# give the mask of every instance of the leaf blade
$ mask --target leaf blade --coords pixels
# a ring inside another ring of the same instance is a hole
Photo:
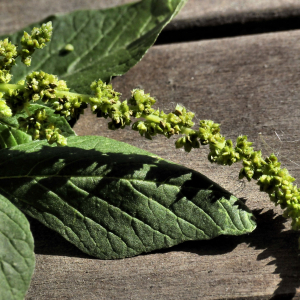
[[[172,246],[187,240],[212,238],[221,234],[230,234],[237,235],[251,232],[255,227],[252,215],[240,201],[204,176],[194,171],[163,160],[152,154],[124,143],[101,137],[69,137],[67,147],[48,147],[44,142],[34,142],[11,148],[10,151],[1,150],[0,192],[7,196],[17,206],[25,212],[56,231],[83,251],[91,255],[104,259],[121,258]],[[23,160],[22,168],[18,167]],[[243,223],[242,217],[248,221]]]
[[[0,288],[1,292],[0,299],[11,300],[20,300],[24,299],[26,293],[30,283],[31,277],[33,273],[35,264],[35,259],[33,249],[33,238],[30,231],[29,224],[25,216],[7,199],[0,194]]]
[[[139,61],[153,44],[161,31],[178,12],[187,0],[144,0],[139,2],[103,10],[95,10],[77,11],[64,15],[55,15],[40,22],[27,27],[9,36],[14,43],[18,43],[24,31],[30,32],[33,26],[39,26],[46,21],[52,21],[54,28],[52,42],[42,51],[35,51],[31,67],[27,68],[20,63],[12,69],[14,82],[24,79],[26,75],[34,70],[38,71],[42,70],[48,73],[57,75],[62,79],[67,80],[68,84],[74,91],[82,93],[89,93],[89,85],[95,80],[101,79],[108,82],[112,76],[116,76],[124,74]],[[66,45],[70,43],[74,45],[74,51],[68,53],[63,50]]]

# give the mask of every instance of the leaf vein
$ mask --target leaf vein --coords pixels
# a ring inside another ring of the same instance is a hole
[[[54,195],[66,205],[73,209],[80,214],[82,218],[91,220],[98,225],[103,228],[107,231],[121,239],[128,248],[133,250],[136,251],[136,250],[127,245],[127,244],[123,239],[122,237],[110,230],[109,230],[99,223],[93,219],[82,214],[78,209],[73,206],[59,195],[52,190],[47,187],[38,181],[36,179],[36,183],[43,187],[46,190]],[[94,238],[91,236],[90,232],[86,226],[86,223],[85,225],[86,229],[89,233],[90,236],[93,241],[94,242],[95,242]],[[69,227],[77,236],[80,239],[73,229]],[[97,244],[96,245],[97,247]]]
[[[77,69],[72,72],[67,73],[63,74],[62,73],[62,78],[66,78],[77,73],[87,69],[92,66],[96,64],[94,63],[99,63],[103,59],[110,55],[112,55],[114,54],[121,49],[124,50],[126,49],[128,45],[129,45],[133,42],[131,39],[131,41],[123,45],[125,46],[121,47],[115,51],[108,53],[108,51],[104,52],[106,53],[102,55],[100,55],[98,59],[94,60],[92,64],[87,64],[82,68]],[[140,37],[138,35],[135,39],[135,40]],[[133,58],[131,56],[131,58],[126,61],[126,62]],[[116,38],[115,41],[117,40]],[[124,62],[123,64],[125,64]]]
[[[95,223],[108,232],[108,230],[98,223],[91,219],[83,215],[76,209],[71,205],[63,199],[59,195],[55,193],[51,190],[46,187],[42,184],[40,182],[36,181],[37,183],[38,184],[44,188],[44,189],[53,194],[66,205],[67,205],[73,209],[80,213],[81,216],[84,220],[84,225],[86,229],[86,230],[89,234],[93,243],[94,243],[95,247],[101,250],[97,245],[97,244],[94,238],[91,234],[91,233],[88,229],[86,224],[86,220],[88,220],[88,219]],[[83,248],[87,249],[83,241],[82,240],[74,230],[69,226],[65,224],[64,223],[60,218],[56,216],[52,213],[48,212],[45,213],[51,214],[54,217],[61,221],[64,225],[65,227],[70,229],[77,237],[81,244],[82,244]],[[108,240],[110,245],[113,251],[114,252],[115,252],[110,242],[108,238]],[[106,257],[107,255],[101,251]]]
[[[24,228],[18,223],[17,222],[17,221],[13,219],[6,213],[2,210],[0,210],[0,214],[2,213],[8,218],[15,224],[17,225],[22,232],[24,232]],[[24,241],[22,239],[18,239],[20,240]],[[16,209],[18,209],[17,207]]]
[[[154,231],[167,237],[173,240],[174,240],[173,238],[166,234],[153,228],[152,226],[146,223],[142,220],[136,217],[134,217],[120,208],[114,205],[113,205],[104,199],[100,198],[94,194],[90,192],[88,192],[78,187],[70,178],[69,181],[70,182],[77,188],[83,192],[85,194],[91,195],[97,199],[104,202],[109,206],[119,210],[125,215],[138,221],[146,225]],[[166,210],[165,206],[164,209]]]
[[[10,282],[6,277],[5,275],[4,276],[5,280],[10,288],[9,290],[11,294],[12,296],[13,294],[13,298],[15,296],[13,292],[13,288]],[[5,273],[4,266],[4,262],[1,258],[0,262],[1,268],[3,273],[4,275]]]
[[[122,29],[119,33],[119,34],[116,35],[115,39],[111,41],[111,43],[107,48],[103,56],[104,58],[110,50],[115,44],[126,29],[126,27],[129,24],[134,20],[136,15],[137,15],[137,13],[135,10],[134,13],[131,17],[131,18],[130,22],[126,24],[127,25],[122,27]],[[123,11],[127,12],[127,8],[126,10]],[[115,23],[119,22],[120,18],[119,20]]]
[[[231,216],[228,212],[226,208],[220,200],[219,202],[226,214],[229,218],[234,227],[238,230],[239,230],[237,226],[235,224]]]
[[[205,236],[209,237],[202,229],[198,228],[193,224],[187,220],[184,219],[176,215],[172,210],[168,209],[164,206],[162,205],[158,202],[148,197],[136,189],[130,182],[130,184],[135,191],[141,195],[145,197],[151,202],[151,201],[156,203],[158,205],[164,208],[166,211],[167,213],[168,211],[174,216],[175,216],[177,223],[183,235],[189,238],[189,237],[184,234],[181,229],[181,228],[178,223],[179,223],[179,219],[184,221],[188,223],[190,225],[195,229],[201,231]],[[200,208],[193,203],[191,202],[196,207],[201,210]],[[180,189],[179,192],[180,193],[181,193]],[[204,211],[203,212],[206,214]],[[217,223],[216,225],[218,226]],[[169,237],[171,238],[170,235]]]
[[[9,237],[2,231],[0,231],[1,234],[8,240],[11,245],[20,256],[25,262],[26,266],[29,267],[28,263],[26,259],[20,252],[16,247]]]
[[[76,65],[81,59],[92,51],[101,41],[105,35],[103,34],[98,38],[97,38],[96,42],[91,45],[92,46],[80,55],[78,55],[76,59],[72,62],[68,68],[68,71],[71,65],[73,70],[76,62]],[[105,18],[106,20],[106,16],[105,14],[102,20],[102,21],[98,30],[101,32],[104,24]],[[113,29],[115,24],[111,26],[111,29]],[[109,29],[108,32],[110,31]]]

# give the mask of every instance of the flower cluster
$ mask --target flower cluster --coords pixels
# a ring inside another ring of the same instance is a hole
[[[235,162],[239,161],[243,161],[243,167],[240,172],[239,178],[246,177],[249,181],[253,178],[258,180],[257,184],[260,186],[260,190],[269,194],[270,198],[276,205],[280,205],[282,209],[285,209],[284,216],[292,218],[292,229],[300,229],[300,189],[293,185],[294,179],[285,168],[282,169],[277,157],[273,154],[272,154],[264,160],[260,151],[254,151],[251,142],[248,142],[246,136],[241,136],[237,138],[236,144],[235,148],[231,140],[226,140],[220,133],[219,124],[214,123],[211,121],[200,121],[199,136],[201,144],[209,144],[210,150],[209,158],[211,162],[215,162],[224,165],[230,165]]]
[[[67,146],[67,139],[61,134],[61,130],[51,123],[49,123],[47,114],[45,109],[41,108],[37,110],[31,115],[26,118],[22,117],[18,117],[19,128],[32,136],[33,140],[44,139],[44,138],[51,144],[56,143],[60,146]]]
[[[158,109],[156,110],[152,108],[152,105],[155,104],[156,100],[148,94],[145,94],[143,90],[137,89],[132,91],[132,96],[128,101],[133,112],[133,115],[136,119],[141,117],[145,119],[145,121],[138,121],[133,124],[132,128],[137,131],[143,136],[143,134],[146,138],[150,139],[157,134],[162,134],[168,138],[169,138],[173,135],[181,133],[183,127],[190,128],[195,124],[192,121],[194,114],[186,111],[186,110],[183,106],[177,105],[174,112],[167,114],[163,111]],[[185,144],[182,140],[181,144]]]
[[[31,62],[31,56],[36,49],[42,49],[45,47],[46,43],[50,41],[52,33],[52,22],[47,23],[42,25],[41,28],[33,28],[31,35],[24,31],[23,37],[21,39],[21,43],[22,49],[18,50],[16,45],[12,44],[7,38],[0,42],[0,55],[2,58],[0,61],[0,83],[7,83],[11,81],[12,76],[10,72],[12,67],[15,65],[17,56],[20,56],[22,61],[25,65],[30,66]]]
[[[22,61],[25,65],[30,66],[31,64],[31,56],[37,48],[38,49],[42,49],[45,47],[46,43],[50,41],[52,34],[52,22],[47,22],[49,23],[43,24],[40,28],[34,27],[32,30],[31,35],[26,32],[24,32],[22,39],[21,37],[21,42],[22,48],[18,53],[21,57]]]
[[[149,139],[157,134],[162,134],[168,138],[176,134],[182,133],[182,128],[191,128],[194,124],[192,121],[194,114],[190,112],[187,112],[185,108],[179,105],[177,105],[174,111],[168,114],[163,111],[151,109],[154,111],[150,113],[147,112],[148,108],[145,112],[140,112],[142,117],[146,119],[145,121],[139,121],[133,124],[133,129],[139,131],[139,133]],[[143,91],[135,90],[133,96],[134,98],[136,93],[143,94]],[[149,94],[145,94],[145,98],[149,97]],[[185,143],[182,140],[181,143]]]
[[[119,97],[120,93],[114,91],[111,85],[103,82],[100,80],[92,83],[91,88],[95,95],[90,97],[89,98],[88,102],[91,106],[92,111],[98,115],[99,117],[110,118],[111,120],[108,125],[110,129],[114,130],[119,128],[123,128],[131,123],[131,118],[132,112],[127,104],[127,101],[120,102]]]
[[[31,59],[31,55],[35,50],[44,48],[45,44],[50,41],[52,33],[52,23],[48,22],[47,24],[43,24],[40,28],[33,28],[31,35],[26,32],[24,32],[21,42],[22,47],[19,51],[16,45],[12,44],[7,38],[0,42],[0,57],[3,57],[0,60],[0,83],[2,87],[0,94],[0,117],[10,117],[27,107],[29,100],[25,93],[25,87],[23,86],[24,82],[21,82],[16,85],[12,85],[8,84],[12,78],[11,69],[16,63],[16,59],[19,55],[23,61],[27,66],[30,65]]]
[[[33,140],[40,139],[46,139],[51,144],[54,142],[61,146],[67,145],[66,138],[61,134],[61,130],[50,123],[45,109],[38,109],[32,113],[28,110],[30,103],[40,101],[53,107],[55,111],[67,117],[73,117],[80,112],[82,103],[78,104],[77,97],[69,97],[63,94],[61,98],[55,93],[67,93],[69,89],[64,81],[58,80],[56,76],[48,74],[44,72],[33,72],[27,76],[25,80],[21,81],[16,84],[9,84],[12,77],[11,73],[11,69],[15,64],[16,59],[19,55],[22,61],[25,65],[29,66],[31,62],[31,56],[36,49],[41,49],[45,47],[46,43],[50,41],[52,33],[52,23],[48,22],[39,28],[35,27],[29,35],[26,31],[21,39],[21,48],[19,51],[16,46],[7,39],[0,41],[0,55],[2,58],[0,61],[0,117],[5,118],[14,116],[19,113],[26,112],[28,117],[18,117],[19,128],[32,136]]]
[[[0,92],[0,116],[1,118],[6,117],[11,117],[12,115],[12,111],[8,105],[7,105],[5,100],[1,98],[4,96],[3,93]]]
[[[17,51],[17,47],[13,44],[7,39],[2,40],[4,41],[0,41],[0,56],[3,57],[0,61],[0,83],[7,83],[11,80],[12,76],[10,73],[10,71],[13,65],[15,65],[15,59],[16,59],[18,55]]]
[[[53,124],[49,124],[45,130],[45,136],[49,144],[51,144],[55,143],[59,146],[66,146],[67,144],[67,138],[62,135],[61,134],[61,130],[58,128]]]
[[[40,100],[45,103],[48,103],[52,99],[56,98],[55,90],[66,91],[70,91],[67,87],[66,82],[62,80],[58,80],[57,76],[53,75],[41,71],[39,72],[33,72],[26,76],[26,85],[25,90],[23,96],[27,101],[31,101],[36,102]]]

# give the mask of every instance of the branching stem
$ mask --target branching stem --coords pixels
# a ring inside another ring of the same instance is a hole
[[[80,94],[72,92],[63,91],[55,90],[55,94],[57,97],[58,98],[62,98],[63,96],[76,97],[80,97],[84,102],[88,102],[90,97],[93,97],[90,95],[84,94]]]

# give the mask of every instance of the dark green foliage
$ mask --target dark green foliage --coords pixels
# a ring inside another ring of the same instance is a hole
[[[31,234],[29,224],[26,218],[10,201],[0,194],[0,300],[20,300],[24,299],[27,290],[29,286],[31,277],[34,269],[35,263],[33,238]]]
[[[194,171],[161,159],[153,154],[126,144],[102,137],[90,137],[68,137],[68,147],[52,147],[41,141],[25,144],[1,151],[0,192],[26,213],[58,232],[84,252],[103,259],[123,258],[158,249],[172,246],[187,240],[210,239],[222,234],[238,235],[253,231],[255,224],[252,215],[240,201],[204,176]]]

